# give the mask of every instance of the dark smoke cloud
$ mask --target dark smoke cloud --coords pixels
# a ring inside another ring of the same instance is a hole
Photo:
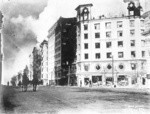
[[[4,73],[4,77],[7,77],[7,73],[5,73],[15,66],[13,66],[15,61],[16,61],[16,57],[18,59],[17,55],[20,53],[21,53],[22,49],[27,48],[25,54],[30,53],[32,49],[35,45],[37,41],[35,33],[30,29],[27,28],[29,28],[24,21],[22,21],[18,23],[12,22],[13,17],[14,18],[18,18],[20,16],[23,18],[31,17],[35,19],[37,19],[39,18],[39,14],[43,11],[47,4],[47,0],[38,0],[43,2],[39,3],[41,2],[36,2],[35,4],[31,3],[8,2],[4,4],[3,4],[1,9],[4,15],[4,20],[3,24],[4,26],[2,31],[3,33],[3,44],[4,62],[4,67],[5,71]],[[10,76],[9,77],[10,79]]]

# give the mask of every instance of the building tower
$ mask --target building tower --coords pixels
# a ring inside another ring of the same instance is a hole
[[[0,13],[0,83],[1,85],[2,77],[2,58],[3,60],[2,56],[3,58],[2,53],[2,26],[3,20],[2,22],[3,16],[1,12]]]
[[[134,16],[135,17],[136,16],[141,17],[141,10],[142,8],[139,2],[137,6],[135,6],[135,3],[131,1],[132,2],[128,3],[128,8],[127,6],[128,12],[129,17]]]

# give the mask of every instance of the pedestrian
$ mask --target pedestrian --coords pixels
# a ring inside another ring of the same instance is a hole
[[[90,79],[89,84],[89,86],[92,87],[92,83]]]
[[[80,87],[82,87],[82,81],[80,79]]]

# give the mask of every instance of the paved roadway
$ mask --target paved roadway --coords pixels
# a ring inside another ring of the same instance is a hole
[[[139,94],[131,93],[121,93],[111,92],[104,89],[98,89],[71,87],[39,87],[37,91],[38,92],[32,92],[32,90],[30,87],[28,92],[21,92],[21,89],[15,89],[15,95],[12,97],[11,102],[14,105],[13,109],[8,111],[10,113],[36,113],[65,114],[77,114],[75,113],[82,114],[106,114],[104,113],[115,114],[125,114],[129,113],[134,114],[149,114],[150,112],[150,95]]]

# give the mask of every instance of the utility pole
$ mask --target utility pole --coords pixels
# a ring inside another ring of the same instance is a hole
[[[69,64],[68,71],[68,87],[70,84],[70,66]]]
[[[115,79],[114,74],[114,59],[112,54],[112,72],[113,84],[115,84],[114,80],[115,81],[114,77]]]

